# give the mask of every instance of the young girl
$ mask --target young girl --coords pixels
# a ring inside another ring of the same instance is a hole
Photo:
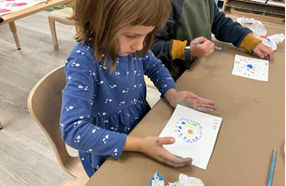
[[[171,8],[169,0],[85,0],[83,4],[82,0],[76,0],[72,19],[77,22],[79,29],[77,35],[78,44],[74,48],[67,59],[65,69],[67,85],[63,91],[63,97],[60,122],[63,139],[68,145],[78,150],[80,158],[87,174],[90,178],[106,159],[110,156],[119,159],[123,151],[135,151],[144,153],[160,161],[176,167],[188,165],[192,162],[192,158],[179,158],[171,154],[163,148],[163,145],[174,143],[174,138],[170,137],[161,138],[155,137],[138,138],[127,136],[146,114],[150,108],[146,100],[146,86],[144,80],[144,74],[148,75],[161,93],[169,102],[174,109],[178,103],[187,105],[197,110],[205,112],[217,109],[214,102],[197,96],[191,92],[177,92],[174,82],[168,71],[149,49],[157,30],[164,25],[168,19]]]

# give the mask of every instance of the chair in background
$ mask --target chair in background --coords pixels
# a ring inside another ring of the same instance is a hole
[[[68,152],[65,144],[62,138],[60,127],[60,117],[62,97],[62,89],[64,89],[66,82],[64,70],[64,66],[62,66],[52,71],[42,78],[34,87],[31,91],[29,95],[27,103],[29,111],[40,127],[44,132],[48,138],[53,148],[59,163],[65,171],[76,179],[75,181],[65,180],[62,185],[68,186],[66,185],[80,186],[85,185],[89,178],[86,174],[80,161],[79,157],[74,157],[70,156]]]
[[[54,45],[54,49],[57,50],[59,49],[58,43],[55,26],[55,21],[56,21],[62,24],[69,25],[75,25],[74,21],[67,19],[67,18],[72,16],[73,12],[73,8],[69,7],[66,8],[57,10],[50,12],[48,18],[51,31],[51,33]]]

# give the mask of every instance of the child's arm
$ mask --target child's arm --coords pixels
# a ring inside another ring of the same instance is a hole
[[[217,108],[215,105],[214,101],[213,101],[206,99],[197,96],[192,92],[185,91],[179,92],[176,91],[176,86],[173,79],[168,71],[157,58],[155,58],[153,54],[150,50],[145,57],[143,57],[147,60],[143,60],[143,64],[144,72],[153,82],[162,95],[160,96],[162,97],[164,96],[169,102],[171,106],[175,108],[177,104],[180,104],[194,109],[199,111],[206,112],[216,110]]]
[[[143,138],[138,138],[130,136],[127,136],[126,142],[123,151],[133,151],[145,153],[147,155],[161,162],[163,162],[171,166],[176,167],[180,167],[188,165],[191,165],[192,161],[192,158],[184,158],[176,156],[167,151],[163,146],[163,145],[172,144],[176,141],[173,137],[155,137],[155,136]]]
[[[248,28],[241,26],[241,24],[237,22],[234,22],[231,18],[227,17],[226,17],[224,12],[220,11],[216,5],[214,5],[214,18],[211,31],[215,36],[216,39],[220,41],[232,43],[234,46],[239,47],[244,38],[250,33],[252,33],[252,31]]]
[[[247,52],[251,53],[252,51],[257,54],[260,58],[265,58],[264,52],[267,56],[266,59],[272,60],[273,55],[273,51],[262,43],[261,44],[261,40],[255,37],[252,32],[249,28],[243,26],[237,22],[232,21],[232,19],[228,17],[225,17],[225,13],[219,10],[217,6],[214,6],[214,19],[212,27],[212,32],[219,41],[229,42],[233,44],[234,46],[245,49]]]
[[[147,75],[154,84],[161,94],[161,97],[163,97],[167,90],[172,88],[176,88],[176,86],[172,77],[170,73],[167,68],[163,65],[161,61],[156,58],[153,53],[149,50],[147,54],[146,54],[141,58],[145,58],[145,60],[142,60],[144,72],[144,75]]]

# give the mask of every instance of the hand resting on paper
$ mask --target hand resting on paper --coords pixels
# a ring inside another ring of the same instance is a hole
[[[257,54],[259,57],[263,59],[264,58],[266,58],[268,60],[272,60],[273,58],[273,50],[262,43],[260,43],[253,49],[253,53]]]
[[[171,137],[159,137],[151,136],[143,138],[133,137],[128,135],[126,141],[123,151],[126,151],[141,152],[159,161],[167,164],[174,167],[180,167],[193,164],[192,163],[192,158],[184,158],[176,156],[172,154],[163,147],[163,145],[173,144],[175,142],[175,138]]]
[[[141,152],[145,153],[145,154],[150,156],[159,161],[167,164],[174,167],[181,167],[185,166],[193,164],[192,163],[192,158],[184,158],[176,156],[172,154],[163,147],[163,145],[172,144],[175,142],[175,138],[171,137],[157,137],[153,136],[151,137],[147,137],[142,139],[141,142]]]
[[[171,89],[166,92],[165,97],[169,102],[172,107],[175,108],[177,105],[178,104],[191,108],[198,111],[205,112],[210,112],[214,110],[217,110],[217,106],[216,106],[214,101],[199,97],[192,92],[186,91],[177,92],[175,89]]]

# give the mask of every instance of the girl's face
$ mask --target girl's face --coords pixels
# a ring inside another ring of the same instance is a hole
[[[122,32],[119,36],[118,38],[119,42],[119,50],[118,55],[122,56],[126,56],[130,54],[136,52],[134,51],[141,50],[143,47],[143,43],[145,39],[146,35],[153,31],[153,29],[156,27],[152,26],[131,26],[122,30]]]

